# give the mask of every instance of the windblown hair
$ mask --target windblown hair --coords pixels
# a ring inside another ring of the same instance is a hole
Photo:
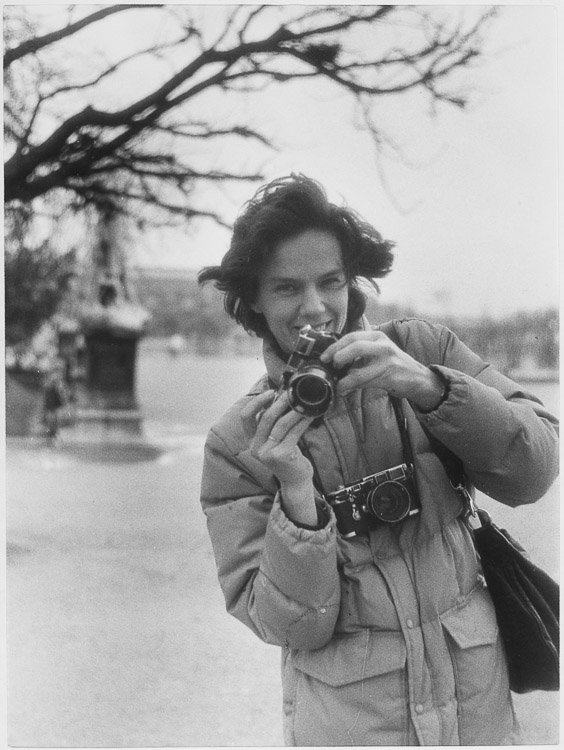
[[[245,204],[234,225],[230,247],[219,266],[207,266],[198,273],[199,284],[214,280],[216,288],[225,293],[224,306],[228,314],[247,330],[262,338],[271,336],[264,316],[253,311],[251,306],[256,300],[260,275],[265,262],[280,242],[312,229],[327,231],[336,237],[340,245],[344,270],[349,284],[349,301],[347,315],[347,325],[358,319],[366,308],[366,297],[357,285],[359,277],[365,278],[378,290],[375,279],[385,276],[392,268],[394,243],[383,239],[379,232],[352,210],[330,203],[322,186],[317,182],[300,174],[292,174],[269,183],[259,189],[253,198]]]

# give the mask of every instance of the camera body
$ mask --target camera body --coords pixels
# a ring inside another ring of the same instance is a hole
[[[339,334],[322,331],[318,331],[308,325],[300,330],[298,340],[294,349],[287,362],[283,375],[282,388],[288,390],[290,405],[296,411],[310,417],[321,417],[326,413],[334,399],[338,374],[334,368],[320,361],[319,357],[329,346],[340,338]],[[341,376],[345,373],[340,371]]]
[[[420,512],[421,507],[413,476],[413,467],[408,464],[401,464],[361,479],[357,482],[325,496],[335,513],[339,532],[345,538],[351,538],[361,533],[365,533],[379,525],[395,523]]]

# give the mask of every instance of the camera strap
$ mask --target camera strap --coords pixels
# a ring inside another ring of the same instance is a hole
[[[401,439],[404,462],[414,468],[414,459],[413,452],[407,426],[407,420],[405,416],[401,402],[397,397],[389,396],[390,401],[395,415],[399,430]]]
[[[476,516],[476,507],[472,496],[468,488],[468,482],[462,461],[459,457],[455,454],[437,438],[421,423],[419,423],[429,442],[432,450],[441,462],[452,486],[461,496],[466,506],[466,514]],[[405,348],[398,334],[394,321],[390,321],[378,327],[404,352]],[[407,429],[406,422],[399,422],[403,427],[407,434]],[[407,435],[408,443],[409,439]]]

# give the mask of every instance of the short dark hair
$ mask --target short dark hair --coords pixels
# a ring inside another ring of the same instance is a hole
[[[198,274],[199,283],[214,281],[216,288],[225,293],[224,304],[227,313],[248,331],[264,338],[271,335],[264,317],[250,308],[256,299],[260,274],[264,263],[280,242],[312,229],[327,231],[336,237],[341,249],[343,265],[349,285],[349,302],[347,316],[347,325],[364,314],[367,299],[356,283],[359,277],[367,279],[378,290],[374,279],[384,277],[392,268],[394,243],[383,239],[379,232],[352,210],[329,202],[324,189],[318,182],[301,174],[292,174],[263,185],[244,206],[234,225],[230,246],[220,265],[204,267]]]

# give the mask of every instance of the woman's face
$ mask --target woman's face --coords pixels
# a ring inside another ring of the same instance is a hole
[[[319,330],[342,333],[346,322],[349,293],[348,282],[344,271],[340,246],[335,236],[325,230],[309,229],[294,237],[281,241],[263,265],[259,278],[257,298],[252,308],[255,312],[263,314],[270,330],[284,352],[290,353],[297,342],[299,331],[306,323]]]

